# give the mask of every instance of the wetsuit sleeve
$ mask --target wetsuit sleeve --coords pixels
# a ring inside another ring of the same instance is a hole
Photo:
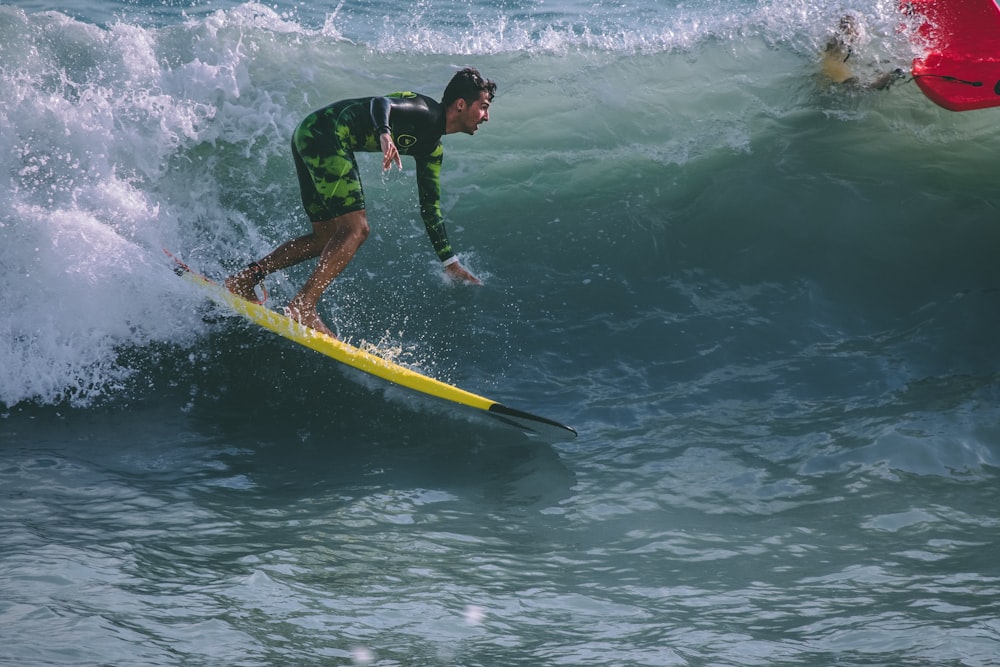
[[[376,130],[376,137],[380,137],[383,134],[391,132],[389,119],[391,106],[391,101],[385,97],[373,97],[369,106],[373,124]]]
[[[416,172],[421,216],[427,232],[437,257],[443,262],[454,256],[447,234],[440,205],[440,175],[443,158],[443,147],[439,142],[434,151],[427,157],[416,157]]]

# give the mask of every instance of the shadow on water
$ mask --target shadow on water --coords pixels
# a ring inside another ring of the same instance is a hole
[[[551,445],[462,406],[454,407],[319,359],[315,353],[266,338],[239,342],[231,333],[212,336],[199,353],[168,351],[157,357],[143,379],[152,389],[90,408],[20,406],[6,416],[0,447],[23,446],[131,477],[137,485],[180,482],[186,486],[254,490],[244,500],[265,503],[302,500],[314,494],[354,497],[380,489],[436,489],[478,502],[508,506],[551,506],[570,494],[575,480]]]

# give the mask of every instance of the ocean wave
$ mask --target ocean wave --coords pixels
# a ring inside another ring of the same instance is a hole
[[[988,115],[947,115],[904,84],[884,94],[832,89],[816,81],[816,47],[834,7],[744,3],[727,12],[700,5],[673,9],[677,22],[654,17],[624,45],[625,28],[595,15],[477,13],[469,26],[416,14],[410,24],[378,27],[370,44],[356,38],[349,15],[330,11],[311,27],[293,13],[247,2],[151,28],[121,20],[101,26],[51,11],[35,13],[0,5],[0,160],[9,185],[0,192],[0,262],[8,283],[1,295],[0,401],[55,403],[113,396],[139,367],[126,353],[158,345],[193,347],[206,327],[160,251],[166,246],[215,276],[262,254],[303,226],[287,143],[300,117],[332,99],[407,88],[435,94],[457,65],[474,64],[501,84],[493,118],[476,139],[449,138],[444,203],[458,247],[499,283],[510,280],[506,262],[520,258],[519,280],[564,282],[570,320],[590,310],[592,290],[574,290],[608,267],[624,266],[638,285],[672,271],[706,272],[749,280],[820,270],[822,282],[841,271],[816,241],[862,260],[846,282],[877,279],[882,266],[908,267],[907,251],[924,262],[942,244],[955,252],[933,263],[955,292],[991,279],[980,248],[963,246],[992,229],[992,155],[999,147]],[[442,334],[432,326],[414,330],[438,296],[407,174],[378,179],[376,167],[361,156],[377,232],[356,265],[363,275],[381,277],[357,287],[356,301],[338,295],[340,312],[363,339],[378,339],[389,322],[406,322],[419,341]],[[894,56],[895,42],[878,47],[891,19],[884,3],[875,3],[869,35],[876,62]],[[932,219],[962,209],[964,222],[944,243]],[[398,274],[426,285],[414,305],[396,297]],[[285,299],[300,275],[277,276],[276,297]],[[512,337],[480,308],[478,327]],[[464,340],[453,343],[470,356],[477,352]],[[386,10],[373,6],[366,21]]]

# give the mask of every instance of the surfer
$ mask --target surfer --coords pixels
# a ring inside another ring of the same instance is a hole
[[[830,37],[821,56],[821,71],[826,78],[836,84],[862,85],[848,62],[854,54],[854,47],[859,41],[861,37],[861,27],[854,15],[846,14],[839,20],[837,32]],[[903,70],[898,68],[893,71],[881,74],[872,82],[863,86],[877,90],[887,89],[897,80],[905,77]]]
[[[292,151],[304,207],[312,226],[312,232],[289,241],[225,280],[225,286],[236,295],[257,302],[255,287],[271,273],[319,256],[317,267],[285,309],[289,317],[308,327],[334,335],[318,315],[317,302],[326,288],[340,274],[369,235],[363,192],[354,151],[382,152],[382,169],[402,168],[401,154],[415,157],[420,213],[432,245],[447,276],[476,285],[481,281],[462,266],[449,243],[440,206],[440,173],[443,155],[441,136],[461,132],[471,135],[488,119],[497,84],[481,76],[475,68],[465,68],[454,75],[446,88],[440,103],[426,96],[411,92],[394,93],[387,96],[341,100],[309,114],[293,132]]]

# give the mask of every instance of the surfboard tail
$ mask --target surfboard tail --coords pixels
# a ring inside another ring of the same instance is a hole
[[[965,111],[1000,106],[1000,8],[994,0],[904,0],[900,9],[906,14],[917,18],[918,24],[912,36],[915,43],[927,53],[914,59],[912,73],[922,92],[932,101],[942,107],[954,111]]]

